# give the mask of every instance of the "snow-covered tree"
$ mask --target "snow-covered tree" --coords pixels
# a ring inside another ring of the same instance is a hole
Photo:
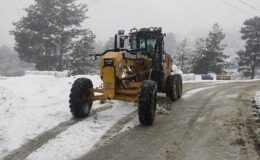
[[[252,68],[250,67],[255,66],[254,63],[255,62],[253,58],[255,57],[252,56],[247,56],[251,54],[246,53],[246,51],[242,50],[241,51],[240,49],[237,53],[238,57],[238,63],[239,67],[238,68],[238,72],[242,72],[245,77],[251,77],[252,73]]]
[[[238,56],[238,63],[239,67],[238,71],[243,73],[245,77],[246,76],[250,76],[252,80],[253,79],[254,79],[256,69],[257,68],[255,67],[260,65],[260,17],[255,17],[249,19],[244,22],[244,27],[241,28],[241,33],[243,34],[241,38],[246,41],[245,50],[241,50],[237,52]]]
[[[69,67],[68,65],[70,75],[88,74],[93,73],[97,71],[98,63],[98,62],[92,60],[90,55],[95,53],[94,42],[94,34],[90,31],[89,31],[84,34],[83,38],[82,38],[74,43],[73,50],[72,54],[69,54],[67,60],[70,60],[68,61]]]
[[[176,55],[176,59],[177,63],[176,65],[185,73],[189,73],[190,72],[191,64],[190,66],[191,55],[191,51],[189,47],[187,45],[187,39],[184,39],[177,47]]]
[[[66,59],[67,55],[73,53],[73,44],[84,36],[84,34],[89,30],[85,29],[82,29],[81,25],[86,18],[87,5],[78,3],[77,0],[35,0],[35,4],[31,5],[24,10],[28,13],[19,22],[14,23],[15,29],[11,32],[15,37],[16,44],[15,45],[15,50],[18,52],[21,59],[28,62],[35,63],[37,69],[42,70],[61,70],[68,69],[65,67],[69,65],[64,63],[69,61]]]
[[[104,46],[104,50],[107,50],[115,48],[114,47],[114,37],[109,37],[108,41],[106,42]]]
[[[95,41],[94,45],[95,51],[95,53],[100,54],[104,52],[104,43],[101,41]]]
[[[224,60],[229,57],[223,53],[224,50],[226,46],[222,44],[222,40],[226,37],[219,25],[216,23],[215,25],[214,23],[212,30],[208,32],[210,33],[208,35],[205,39],[201,39],[197,41],[196,46],[195,54],[193,60],[193,64],[192,68],[194,73],[203,74],[211,72],[218,74],[224,73],[224,71],[225,67],[229,64]]]
[[[205,50],[206,50],[205,45],[205,40],[201,38],[196,41],[196,48],[192,57],[192,70],[195,74],[196,73],[202,74],[200,73],[205,73],[204,62],[206,66],[207,65],[209,64],[206,64],[206,58],[204,54]]]
[[[33,64],[31,64],[21,61],[18,56],[17,52],[15,52],[12,48],[5,46],[0,46],[0,75],[3,76],[19,76],[24,75],[25,70],[33,70],[34,68]]]

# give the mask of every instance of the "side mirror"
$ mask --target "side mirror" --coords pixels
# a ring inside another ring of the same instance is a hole
[[[91,58],[91,60],[97,60],[97,57],[95,52],[94,54],[90,54]]]

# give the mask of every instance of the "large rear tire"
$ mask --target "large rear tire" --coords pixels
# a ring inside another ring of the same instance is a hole
[[[182,77],[180,74],[175,75],[177,76],[178,82],[177,93],[177,97],[180,98],[182,97],[183,88]]]
[[[169,97],[174,103],[178,98],[178,85],[177,76],[175,75],[169,75],[167,79],[166,86],[165,85],[166,89],[165,87],[166,92],[166,96]]]
[[[148,81],[144,81],[141,88],[141,92],[139,97],[138,114],[140,123],[144,125],[152,125],[154,121],[156,114],[157,96],[157,85],[155,81],[147,80]]]
[[[91,98],[94,94],[93,93],[93,86],[92,81],[86,78],[78,78],[74,83],[72,86],[71,90],[69,104],[70,102],[70,110],[72,114],[75,118],[84,118],[88,116],[91,110],[92,105],[92,101]]]

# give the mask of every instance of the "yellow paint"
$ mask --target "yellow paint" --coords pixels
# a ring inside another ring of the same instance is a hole
[[[93,91],[101,94],[102,95],[93,96],[91,100],[105,100],[109,99],[120,100],[130,102],[138,102],[140,91],[141,86],[143,81],[148,79],[151,67],[152,67],[152,58],[145,56],[138,59],[124,58],[124,52],[109,52],[101,57],[100,62],[100,75],[103,82],[103,88],[94,89]],[[172,61],[170,56],[166,54],[163,66],[164,68],[164,78],[163,83],[165,83],[167,77],[171,72]],[[105,66],[104,62],[106,59],[113,60],[113,66]],[[126,75],[123,76],[123,72],[127,72]]]
[[[103,83],[104,87],[104,96],[108,97],[112,99],[115,95],[115,71],[114,67],[103,67],[103,79],[104,85]]]

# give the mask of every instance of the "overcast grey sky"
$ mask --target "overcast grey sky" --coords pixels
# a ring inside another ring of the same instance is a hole
[[[97,40],[105,41],[110,36],[114,35],[118,29],[127,29],[134,27],[142,27],[159,26],[163,27],[164,32],[173,32],[176,34],[184,35],[188,37],[198,33],[207,33],[214,23],[217,22],[224,28],[224,31],[239,31],[244,20],[250,17],[260,16],[260,0],[79,0],[83,3],[87,3],[89,10],[88,15],[90,18],[84,23],[84,27],[90,28],[97,36]],[[12,29],[12,22],[19,20],[26,13],[22,10],[34,2],[33,0],[0,0],[0,18],[1,22],[0,29],[0,45],[6,44],[7,45],[13,45],[14,43],[13,37],[9,35],[9,30]],[[245,2],[251,6],[247,6],[241,2]]]

